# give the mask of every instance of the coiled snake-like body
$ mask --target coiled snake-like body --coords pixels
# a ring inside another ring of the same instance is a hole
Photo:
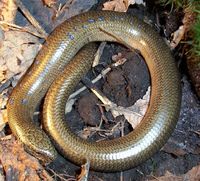
[[[181,90],[179,77],[174,60],[171,55],[170,50],[162,39],[151,27],[135,17],[122,13],[106,11],[97,11],[95,12],[87,12],[72,18],[59,25],[48,38],[36,58],[33,64],[24,77],[14,89],[7,104],[9,124],[13,132],[21,141],[29,152],[40,159],[47,162],[54,159],[57,155],[54,145],[63,155],[77,164],[82,164],[88,159],[92,168],[96,170],[107,171],[116,171],[128,169],[137,165],[150,157],[163,146],[171,134],[177,122],[180,110]],[[80,80],[83,75],[89,70],[95,50],[95,44],[90,44],[77,53],[85,44],[95,41],[112,41],[124,44],[131,49],[138,49],[144,58],[149,69],[151,80],[151,96],[148,109],[143,119],[134,131],[123,137],[113,140],[97,142],[89,142],[78,137],[71,131],[65,120],[65,103],[75,86]],[[32,121],[35,109],[47,92],[43,112],[43,125],[45,132]]]

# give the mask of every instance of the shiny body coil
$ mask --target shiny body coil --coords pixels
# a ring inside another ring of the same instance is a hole
[[[7,104],[9,124],[13,132],[21,141],[29,152],[43,161],[47,162],[56,158],[57,153],[53,145],[65,156],[77,164],[84,164],[88,159],[92,168],[96,170],[107,171],[118,171],[128,169],[137,165],[149,158],[162,147],[172,133],[178,119],[180,109],[181,91],[179,76],[174,60],[171,55],[170,50],[162,39],[151,27],[135,17],[122,13],[106,11],[97,11],[95,12],[88,12],[74,17],[66,21],[56,28],[48,38],[43,47],[35,59],[34,63],[13,91]],[[89,142],[78,137],[71,131],[65,120],[65,104],[70,94],[83,75],[89,70],[95,49],[95,44],[90,44],[79,53],[76,53],[86,44],[95,41],[111,41],[121,43],[133,50],[138,49],[144,58],[149,69],[151,80],[151,96],[148,109],[143,119],[134,131],[123,137],[113,140],[97,142]],[[43,114],[43,125],[45,132],[32,121],[35,109],[46,93]]]

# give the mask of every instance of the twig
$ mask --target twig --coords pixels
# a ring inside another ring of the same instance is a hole
[[[63,6],[61,5],[60,4],[58,10],[56,10],[56,15],[54,16],[58,17],[62,14],[65,9],[69,9],[69,7],[72,3],[74,0],[69,0],[71,1],[67,1]]]
[[[19,25],[14,24],[3,21],[0,21],[0,25],[6,25],[10,27],[10,29],[24,31],[22,32],[27,32],[37,37],[46,39],[47,36],[43,34],[40,34],[36,32],[31,31],[29,28],[19,26]]]
[[[86,131],[90,132],[90,136],[89,134],[90,137],[96,133],[98,132],[99,135],[105,138],[106,137],[113,135],[113,134],[117,128],[120,129],[124,128],[120,125],[121,123],[122,122],[117,122],[117,124],[115,124],[112,128],[108,130],[106,129],[102,129],[100,126],[96,127],[89,127],[85,128],[82,132],[88,132]],[[101,141],[103,140],[97,140],[97,142]],[[105,134],[102,134],[103,133]]]
[[[111,130],[111,136],[114,132],[116,128],[117,130],[117,128],[121,129],[121,123],[119,121],[116,125],[115,124]]]
[[[42,180],[53,181],[54,180],[49,174],[46,170],[43,170],[41,174],[40,172],[40,175],[39,175],[41,179]]]
[[[124,132],[125,122],[126,120],[124,118],[122,122],[121,120],[121,136],[123,137],[124,136]]]
[[[95,142],[99,142],[106,139],[108,136],[112,136],[114,133],[116,129],[121,129],[120,122],[119,122],[113,126],[111,130],[107,130],[103,133],[106,135],[101,134],[101,132],[98,132],[99,135],[103,137],[105,138],[103,139],[98,140]]]
[[[200,131],[198,130],[199,131],[191,130],[189,131],[192,132],[198,135],[199,137],[200,135]]]
[[[72,176],[65,174],[60,174],[56,173],[53,169],[48,168],[49,171],[53,173],[53,176],[56,181],[56,179],[57,177],[63,181],[76,181],[76,179]],[[71,177],[69,178],[64,178],[66,177]]]
[[[160,181],[160,179],[153,175],[148,175],[151,177],[152,177],[157,180]]]
[[[135,170],[140,174],[144,176],[144,173],[138,169]]]
[[[116,66],[123,65],[126,61],[127,60],[122,61],[120,60],[118,61],[111,65],[112,66],[107,68],[101,72],[96,78],[91,81],[93,84],[97,82],[102,78],[108,73],[111,71],[111,67],[118,67]],[[82,92],[88,88],[85,86],[84,86],[72,94],[70,95],[68,99],[72,99]]]
[[[108,119],[106,117],[104,113],[103,107],[99,104],[97,104],[101,113],[101,120],[100,125],[99,125],[100,127],[102,123],[101,122],[106,121],[104,122],[108,123]]]
[[[113,131],[113,127],[111,130],[102,129],[98,126],[99,127],[88,127],[84,129],[84,131],[88,131],[89,129],[89,131],[98,132],[105,132],[109,133]]]
[[[101,129],[103,123],[103,119],[102,116],[98,127]]]
[[[18,6],[24,14],[26,17],[30,22],[37,30],[38,32],[42,34],[43,37],[47,37],[48,35],[44,29],[42,28],[38,22],[30,13],[20,0],[16,0],[16,2]]]
[[[109,72],[111,71],[111,68],[110,67],[102,71],[102,73],[98,75],[95,79],[92,80],[92,83],[96,83],[97,82],[104,76]],[[71,99],[75,97],[82,92],[88,88],[85,86],[84,86],[69,96],[69,99]]]
[[[112,102],[98,89],[89,79],[85,77],[85,78],[82,79],[82,81],[86,86],[87,87],[101,100],[103,104],[108,105],[112,105]]]
[[[93,67],[97,66],[99,63],[100,57],[102,56],[104,48],[105,48],[106,42],[102,42],[99,47],[96,53],[92,66]]]

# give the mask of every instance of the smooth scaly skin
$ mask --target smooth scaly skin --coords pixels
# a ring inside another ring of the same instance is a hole
[[[56,152],[53,146],[44,132],[32,122],[32,115],[36,107],[49,88],[48,94],[45,99],[43,120],[45,129],[52,139],[56,147],[68,158],[77,164],[81,164],[89,160],[92,168],[96,170],[109,171],[116,171],[128,169],[135,166],[150,157],[163,146],[172,132],[176,124],[179,115],[181,95],[180,81],[174,61],[170,53],[169,49],[163,41],[151,27],[136,18],[123,13],[99,11],[101,12],[89,12],[70,19],[59,26],[49,37],[41,50],[37,56],[34,64],[23,79],[14,90],[8,103],[8,114],[9,124],[13,132],[24,144],[27,150],[41,159],[48,162],[56,157]],[[152,87],[150,105],[142,121],[133,132],[121,138],[108,141],[103,141],[96,143],[91,143],[76,136],[71,132],[69,127],[64,120],[64,109],[67,98],[83,74],[89,69],[90,63],[86,65],[84,61],[78,56],[75,61],[71,61],[65,71],[64,76],[59,75],[65,66],[74,56],[82,46],[93,41],[120,41],[128,47],[132,49],[138,49],[144,57],[150,73]],[[58,75],[58,78],[49,89],[50,85]]]

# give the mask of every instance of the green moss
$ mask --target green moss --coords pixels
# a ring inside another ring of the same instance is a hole
[[[174,8],[184,8],[190,6],[191,6],[194,8],[195,6],[193,7],[193,5],[196,4],[200,3],[200,1],[198,0],[158,0],[158,4],[159,3],[162,5],[167,6],[165,5],[170,5]]]
[[[166,6],[167,5],[171,5],[173,9],[175,6],[176,8],[180,8],[184,6],[185,5],[185,1],[187,0],[159,0],[158,2],[162,5]]]
[[[199,57],[200,55],[200,11],[197,16],[196,21],[193,28],[192,27],[193,34],[194,32],[193,41],[193,48],[195,52]]]
[[[193,34],[192,47],[192,51],[198,56],[200,56],[200,0],[158,0],[158,2],[162,5],[166,6],[167,5],[171,5],[171,8],[174,9],[180,9],[180,8],[184,9],[185,8],[189,8],[189,9],[192,13],[196,13],[196,19],[195,23],[193,27],[191,27],[191,30]]]

